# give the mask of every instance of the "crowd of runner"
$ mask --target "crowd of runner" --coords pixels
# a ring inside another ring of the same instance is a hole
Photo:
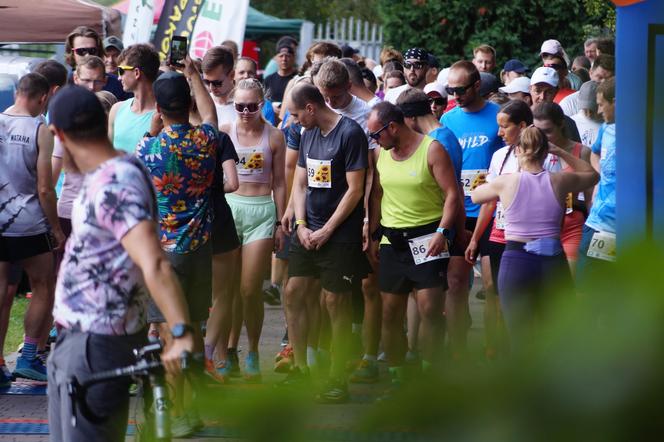
[[[78,27],[66,38],[66,66],[49,59],[19,80],[14,104],[0,115],[0,351],[5,338],[12,301],[24,271],[33,293],[24,319],[24,341],[13,374],[0,356],[0,387],[19,377],[49,382],[49,415],[53,440],[86,440],[103,433],[111,440],[124,437],[130,384],[126,379],[100,384],[89,396],[90,407],[113,418],[101,424],[83,419],[72,429],[65,379],[131,363],[133,350],[153,335],[167,342],[162,358],[175,384],[173,436],[188,436],[202,425],[179,373],[178,358],[183,351],[204,352],[210,381],[224,383],[241,376],[247,382],[262,382],[259,350],[265,303],[284,306],[286,331],[274,368],[286,375],[277,388],[307,387],[315,379],[325,381],[315,399],[326,404],[349,400],[348,384],[378,382],[380,360],[386,361],[393,391],[400,388],[413,372],[427,373],[468,358],[469,295],[475,268],[481,272],[484,301],[485,356],[489,361],[526,348],[551,299],[587,290],[593,272],[611,267],[615,257],[615,65],[611,40],[586,40],[585,53],[571,60],[558,40],[543,41],[538,67],[511,59],[498,71],[496,51],[486,43],[475,48],[472,60],[461,60],[443,69],[427,48],[383,49],[379,60],[368,59],[349,46],[320,41],[308,48],[303,66],[296,67],[297,40],[283,36],[261,82],[254,59],[239,56],[232,41],[210,49],[201,60],[185,59],[179,68],[162,62],[152,45],[139,44],[124,48],[117,37],[102,39],[92,28]],[[238,341],[244,325],[249,343],[243,365],[238,361]]]

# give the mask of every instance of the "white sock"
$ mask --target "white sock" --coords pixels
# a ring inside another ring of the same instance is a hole
[[[377,356],[375,355],[364,354],[363,358],[361,359],[366,360],[372,362],[377,362]]]
[[[307,360],[307,365],[311,367],[317,365],[317,355],[318,351],[314,348],[310,346],[307,346],[307,356],[306,354]]]

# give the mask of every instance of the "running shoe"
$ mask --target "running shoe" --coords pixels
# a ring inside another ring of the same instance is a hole
[[[275,362],[274,371],[278,373],[288,373],[292,369],[294,362],[294,356],[292,346],[288,345],[277,354],[275,358]]]
[[[330,379],[326,384],[324,388],[315,398],[317,402],[327,404],[339,404],[347,402],[349,398],[348,387],[346,382],[338,379]]]
[[[36,357],[30,361],[22,356],[16,359],[16,368],[13,374],[15,378],[24,378],[39,381],[47,381],[47,372],[46,367],[39,358]]]
[[[276,306],[281,305],[281,295],[279,289],[275,285],[263,290],[263,298],[265,303],[271,306]]]
[[[218,383],[223,384],[227,384],[227,377],[220,371],[212,360],[206,359],[205,362],[205,372],[207,376]]]
[[[192,424],[190,420],[186,414],[179,416],[175,416],[171,418],[171,438],[187,438],[191,436],[196,432],[196,428]]]
[[[3,365],[0,365],[0,388],[8,387],[11,386],[13,379],[12,373],[9,370],[5,364],[1,364]]]
[[[277,388],[307,388],[310,386],[311,380],[310,374],[308,368],[302,370],[297,366],[292,368],[284,379],[273,385]]]
[[[284,347],[288,345],[289,343],[288,333],[288,329],[286,327],[285,333],[281,341],[281,347]]]
[[[237,349],[229,348],[227,352],[227,358],[226,363],[228,366],[228,374],[230,377],[237,378],[242,377],[240,369],[238,353]]]
[[[247,355],[245,362],[245,370],[244,377],[245,381],[252,383],[260,383],[262,379],[262,376],[260,371],[259,356],[257,352],[250,351]]]
[[[48,357],[50,352],[50,350],[48,347],[44,350],[41,350],[37,352],[37,358],[39,358],[44,366],[46,366]]]
[[[350,383],[374,383],[378,382],[379,378],[379,371],[377,363],[378,362],[362,359],[356,369],[352,374],[350,378]]]

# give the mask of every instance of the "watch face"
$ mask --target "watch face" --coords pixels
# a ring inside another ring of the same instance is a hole
[[[172,328],[171,333],[174,338],[178,338],[184,335],[185,331],[185,326],[182,324],[177,324]]]

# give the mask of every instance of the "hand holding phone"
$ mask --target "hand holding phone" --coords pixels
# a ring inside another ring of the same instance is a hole
[[[184,60],[187,55],[187,38],[183,36],[173,36],[171,42],[170,54],[169,59],[169,64],[178,67],[184,67]]]

